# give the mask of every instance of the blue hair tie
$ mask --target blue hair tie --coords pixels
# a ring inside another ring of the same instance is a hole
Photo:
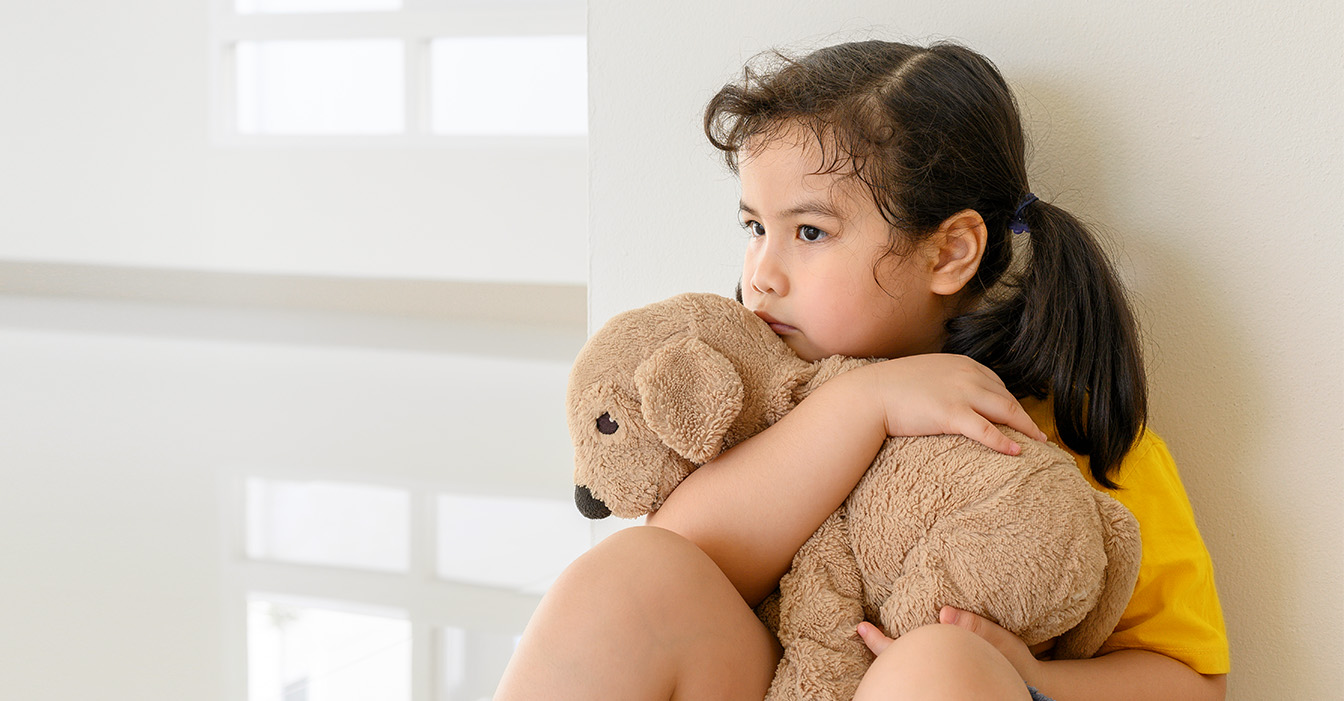
[[[1022,200],[1014,212],[1010,221],[1009,228],[1015,234],[1029,233],[1030,230],[1024,218],[1024,214],[1027,207],[1038,200],[1037,196],[1032,193],[1028,193]]]

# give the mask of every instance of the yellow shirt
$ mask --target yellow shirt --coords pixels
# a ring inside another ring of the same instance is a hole
[[[1174,462],[1163,440],[1148,430],[1126,456],[1112,480],[1120,486],[1120,490],[1102,490],[1129,508],[1139,522],[1143,553],[1133,595],[1116,628],[1097,654],[1101,655],[1121,649],[1143,649],[1169,656],[1204,674],[1223,674],[1229,671],[1229,651],[1224,621],[1215,585],[1211,559],[1199,533],[1190,504]],[[1066,449],[1056,430],[1050,401],[1027,399],[1022,403],[1038,426],[1058,445]],[[1095,488],[1102,489],[1089,474],[1087,457],[1074,455],[1083,474]]]

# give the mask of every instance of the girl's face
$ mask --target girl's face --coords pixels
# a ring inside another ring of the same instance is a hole
[[[918,250],[908,255],[888,254],[891,229],[861,182],[844,174],[817,174],[823,164],[820,149],[808,132],[794,131],[750,151],[738,162],[741,185],[741,219],[750,236],[744,260],[741,285],[744,304],[764,320],[802,358],[811,362],[832,355],[891,358],[940,350],[944,339],[945,299],[930,290],[930,271],[936,261]]]

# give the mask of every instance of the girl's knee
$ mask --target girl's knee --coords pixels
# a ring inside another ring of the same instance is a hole
[[[678,534],[656,527],[641,526],[621,530],[613,534],[571,563],[551,588],[564,597],[590,598],[604,609],[620,608],[624,605],[651,610],[664,609],[668,601],[677,601],[676,593],[705,586],[709,582],[726,581],[715,563],[694,544]]]
[[[683,571],[688,567],[704,572],[706,566],[718,568],[697,546],[678,534],[661,528],[645,526],[637,526],[617,531],[599,543],[573,562],[566,572],[588,576],[655,578]]]
[[[763,697],[779,655],[777,644],[714,562],[693,543],[670,531],[654,527],[636,527],[616,532],[574,561],[549,589],[523,637],[529,654],[541,649],[579,650],[567,664],[576,669],[593,670],[625,683],[628,676],[645,676],[638,688],[657,690],[652,694],[597,694],[592,698],[629,698],[658,696],[668,698],[676,688],[678,698]]]
[[[548,589],[528,626],[524,639],[544,639],[558,645],[570,644],[574,641],[630,639],[630,644],[655,639],[663,629],[674,628],[698,603],[698,597],[682,594],[709,579],[701,559],[708,561],[709,572],[721,574],[712,561],[691,542],[664,529],[636,527],[618,531],[574,560]],[[631,631],[631,621],[637,621],[643,630]]]
[[[678,557],[705,556],[699,548],[681,535],[665,529],[653,526],[635,526],[617,531],[592,548],[590,552],[612,551],[626,557],[646,558],[652,561],[659,561],[669,556]]]
[[[859,688],[854,701],[872,701],[878,699],[1030,699],[1026,686],[1010,663],[991,644],[969,631],[952,625],[934,624],[916,629],[895,640],[873,663]]]

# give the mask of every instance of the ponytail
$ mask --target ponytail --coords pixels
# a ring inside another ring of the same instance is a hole
[[[1061,440],[1075,452],[1089,456],[1089,469],[1096,482],[1108,488],[1118,488],[1111,478],[1145,426],[1147,413],[1147,389],[1137,326],[1118,278],[1097,242],[1080,221],[1064,210],[1038,200],[1024,210],[1023,219],[1030,231],[1030,260],[1017,280],[1001,282],[1007,289],[1006,297],[985,302],[979,309],[949,320],[945,351],[964,354],[993,369],[1016,396],[1053,397],[1054,420]]]

